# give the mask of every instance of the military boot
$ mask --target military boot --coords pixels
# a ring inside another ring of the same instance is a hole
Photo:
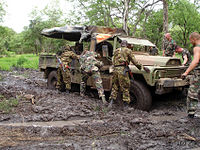
[[[194,118],[195,114],[195,111],[191,110],[188,110],[188,117],[190,118]]]

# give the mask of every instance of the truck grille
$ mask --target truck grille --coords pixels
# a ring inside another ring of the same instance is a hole
[[[168,78],[181,77],[181,73],[182,75],[184,73],[184,69],[168,69],[160,71],[159,72],[159,77],[162,78]]]

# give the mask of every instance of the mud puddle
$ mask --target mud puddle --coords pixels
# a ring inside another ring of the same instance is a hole
[[[43,78],[43,74],[36,70],[15,70],[10,72],[0,71],[0,73],[3,79],[0,83],[0,94],[7,98],[14,98],[18,99],[19,103],[17,107],[13,107],[9,113],[0,113],[0,149],[30,149],[68,149],[77,150],[106,149],[111,150],[156,149],[185,149],[200,148],[200,118],[190,119],[186,117],[186,109],[184,97],[180,97],[175,95],[171,95],[157,98],[153,105],[152,110],[148,112],[135,109],[133,107],[123,108],[115,104],[111,110],[108,110],[103,107],[100,99],[89,97],[80,97],[78,93],[72,93],[68,94],[59,92],[55,90],[47,89],[46,82]]]

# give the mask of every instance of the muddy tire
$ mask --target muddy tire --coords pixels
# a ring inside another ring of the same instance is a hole
[[[137,109],[148,111],[149,110],[150,110],[152,103],[152,98],[151,93],[147,86],[143,83],[139,81],[135,80],[133,80],[132,82],[131,80],[130,92],[131,104],[132,102]]]
[[[50,89],[56,89],[57,75],[57,71],[53,70],[55,71],[51,71],[48,76],[47,87]]]

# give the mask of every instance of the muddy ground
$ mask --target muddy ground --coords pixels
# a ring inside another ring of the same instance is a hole
[[[46,82],[43,78],[43,74],[36,70],[14,70],[10,72],[4,71],[0,71],[0,75],[4,78],[0,80],[0,94],[8,99],[12,97],[19,100],[18,106],[13,108],[10,113],[0,112],[0,149],[11,149],[15,150],[22,149],[67,149],[72,150],[91,149],[97,150],[101,149],[112,150],[159,149],[193,149],[200,148],[200,119],[196,118],[192,119],[187,118],[185,102],[184,96],[176,93],[166,95],[154,98],[152,109],[148,112],[138,110],[133,107],[129,107],[125,109],[117,104],[110,110],[103,108],[101,100],[88,96],[84,98],[79,96],[78,92],[74,92],[69,94],[59,92],[55,90],[47,89]]]

